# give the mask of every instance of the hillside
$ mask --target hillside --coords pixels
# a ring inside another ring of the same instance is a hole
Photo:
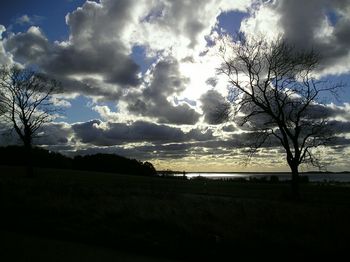
[[[288,253],[289,257],[324,256],[346,252],[350,238],[350,188],[346,186],[302,185],[303,199],[300,203],[291,201],[288,196],[289,184],[242,183],[235,181],[185,180],[142,176],[120,175],[106,173],[36,168],[37,176],[31,179],[26,177],[24,168],[0,167],[0,211],[0,231],[23,235],[25,239],[49,239],[82,244],[93,247],[99,246],[112,250],[148,257],[156,257],[186,260],[221,261],[227,256],[244,257],[267,255],[280,255]],[[71,256],[68,252],[61,256]],[[54,255],[49,252],[46,257]],[[75,252],[71,247],[69,252]]]

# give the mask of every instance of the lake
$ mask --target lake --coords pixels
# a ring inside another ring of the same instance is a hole
[[[185,174],[187,178],[191,179],[201,177],[211,179],[235,179],[244,178],[249,179],[250,177],[254,178],[258,178],[267,177],[268,180],[270,176],[277,176],[280,181],[291,180],[291,174],[287,173],[229,173],[220,173],[198,172],[190,172]],[[326,181],[343,182],[350,182],[350,173],[339,173],[333,172],[335,173],[301,173],[301,176],[305,176],[309,177],[309,182],[322,182]],[[183,176],[183,173],[177,173],[173,176]]]

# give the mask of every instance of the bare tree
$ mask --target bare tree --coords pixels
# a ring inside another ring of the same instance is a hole
[[[255,137],[251,148],[253,153],[269,141],[284,148],[287,162],[291,170],[292,176],[292,190],[294,197],[299,198],[299,166],[303,163],[307,163],[321,168],[320,162],[313,152],[314,148],[328,144],[333,137],[333,129],[327,120],[327,116],[320,114],[319,110],[322,109],[321,94],[327,92],[334,94],[341,84],[333,84],[326,81],[320,81],[315,78],[314,73],[319,63],[320,56],[313,51],[299,51],[294,47],[287,44],[282,37],[271,43],[263,40],[248,40],[241,36],[236,42],[231,39],[224,41],[220,50],[224,61],[218,72],[227,75],[230,86],[230,93],[229,97],[234,113],[235,119],[241,125],[252,125]]]
[[[37,134],[39,129],[45,124],[51,121],[58,110],[54,105],[51,99],[51,95],[59,90],[59,83],[42,75],[34,70],[28,69],[20,69],[16,67],[9,67],[3,66],[0,70],[0,106],[1,118],[5,123],[13,128],[21,140],[27,153],[27,159],[28,175],[33,176],[32,159],[32,150],[33,140]]]

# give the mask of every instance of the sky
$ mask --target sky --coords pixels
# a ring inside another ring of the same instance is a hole
[[[43,0],[12,0],[0,5],[0,64],[18,64],[38,68],[49,76],[61,82],[63,92],[55,96],[55,103],[64,108],[64,113],[42,129],[36,144],[68,155],[98,153],[113,153],[153,163],[157,169],[167,169],[193,171],[287,171],[283,151],[278,147],[265,146],[247,165],[246,159],[248,134],[234,122],[219,122],[215,120],[213,111],[226,100],[228,86],[227,79],[218,75],[216,70],[220,65],[217,40],[221,35],[241,32],[248,36],[261,35],[271,40],[280,35],[298,48],[313,48],[322,54],[321,65],[317,72],[318,78],[347,84],[340,92],[340,99],[326,96],[324,107],[332,121],[337,121],[340,127],[337,136],[342,137],[341,142],[330,145],[319,152],[330,170],[336,171],[349,170],[350,136],[350,87],[346,86],[350,81],[350,0],[190,0],[102,0],[98,1],[68,0],[47,1]],[[0,144],[5,145],[19,142],[17,137],[6,134],[0,136]]]

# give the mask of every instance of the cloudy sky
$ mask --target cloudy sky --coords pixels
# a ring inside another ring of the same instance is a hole
[[[12,0],[1,4],[0,15],[0,64],[19,64],[36,67],[62,83],[63,93],[56,96],[55,102],[65,108],[65,114],[44,128],[36,144],[67,154],[83,154],[100,152],[120,154],[129,157],[150,161],[159,169],[170,169],[192,171],[272,171],[288,170],[282,150],[272,145],[262,148],[248,166],[244,165],[247,150],[246,145],[250,137],[246,130],[232,122],[220,123],[215,115],[215,108],[224,101],[227,94],[227,79],[217,76],[216,70],[221,62],[216,41],[221,35],[242,32],[247,35],[263,35],[271,39],[281,34],[297,48],[314,48],[323,56],[317,75],[321,78],[350,84],[350,0],[143,0],[105,0],[95,1],[73,0]],[[328,96],[322,109],[339,128],[337,142],[319,151],[330,170],[350,170],[349,156],[350,150],[350,85],[341,90],[339,101]],[[1,145],[18,142],[17,138],[2,134],[0,141]]]

